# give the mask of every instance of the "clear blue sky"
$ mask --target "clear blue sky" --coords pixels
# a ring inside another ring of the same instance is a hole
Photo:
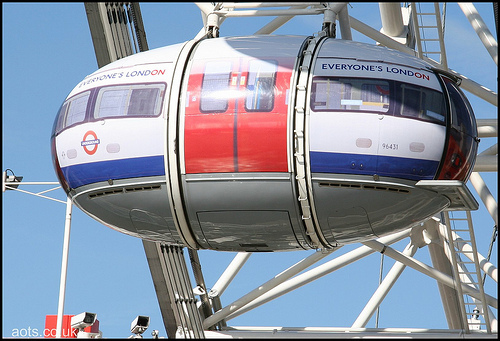
[[[11,169],[27,181],[57,181],[52,165],[50,151],[50,132],[56,112],[70,90],[87,75],[98,69],[83,3],[2,3],[2,169]],[[166,335],[141,241],[121,234],[98,223],[75,207],[73,211],[65,313],[72,314],[88,311],[97,313],[103,337],[129,337],[130,323],[138,314],[151,316],[150,328],[144,335],[149,338],[151,330],[158,329],[161,337]],[[10,337],[16,331],[33,336],[35,328],[40,334],[44,327],[45,315],[57,313],[65,211],[64,204],[13,191],[3,193],[2,234],[2,337]],[[350,327],[377,286],[381,255],[374,255],[335,272],[255,310],[229,321],[229,325],[308,326]],[[436,282],[411,269],[407,268],[381,307],[379,327],[447,328]],[[449,3],[447,7],[446,34],[448,61],[451,68],[497,92],[497,68],[457,4]],[[143,3],[141,9],[150,49],[192,39],[202,27],[200,12],[193,3]],[[222,304],[229,303],[311,253],[305,251],[271,254],[254,254],[222,297]],[[212,286],[235,254],[199,251],[208,289]],[[482,206],[473,216],[479,251],[486,257],[494,223]],[[230,17],[221,26],[221,36],[248,35],[258,30],[269,18],[236,20]],[[275,33],[311,35],[321,29],[322,16],[298,17]],[[352,3],[349,8],[350,15],[377,29],[381,28],[378,3]],[[497,118],[497,108],[468,93],[477,118]],[[491,2],[474,4],[493,33],[495,28]],[[496,172],[482,174],[497,199]],[[431,265],[427,249],[417,252],[417,259]],[[26,191],[38,192],[51,187],[23,186]],[[488,291],[496,297],[496,284],[488,278]],[[353,40],[373,42],[353,31]],[[61,189],[50,194],[59,199],[66,200]],[[486,139],[479,145],[483,151],[494,142]],[[394,262],[385,257],[384,270],[389,270]],[[491,261],[497,265],[497,243]],[[394,246],[400,251],[407,244],[406,240]],[[344,247],[343,253],[360,245]],[[375,327],[375,321],[373,317],[367,327]]]

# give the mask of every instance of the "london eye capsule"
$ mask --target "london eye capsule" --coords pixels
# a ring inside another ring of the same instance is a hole
[[[323,37],[285,36],[249,36],[207,39],[187,42],[136,54],[106,65],[78,83],[63,103],[55,120],[51,140],[54,165],[61,184],[77,206],[93,218],[118,231],[144,239],[195,248],[231,251],[277,251],[335,247],[340,244],[369,240],[417,225],[443,210],[478,208],[465,184],[474,166],[478,143],[476,123],[472,109],[459,87],[459,79],[433,68],[424,61],[384,47]]]

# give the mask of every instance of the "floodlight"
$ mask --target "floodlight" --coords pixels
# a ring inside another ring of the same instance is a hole
[[[96,314],[94,313],[84,312],[79,314],[72,317],[71,320],[71,327],[77,329],[81,330],[94,324],[96,319]]]
[[[143,316],[139,315],[132,321],[131,326],[131,332],[137,336],[138,336],[146,331],[149,326],[149,322],[150,320],[149,316]]]
[[[6,169],[3,173],[3,176],[2,191],[16,189],[20,185],[14,183],[19,183],[23,180],[23,176],[15,176],[14,172],[10,169]],[[7,171],[11,171],[12,175],[7,175]]]

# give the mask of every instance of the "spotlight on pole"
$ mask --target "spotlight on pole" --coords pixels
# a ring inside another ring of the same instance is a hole
[[[131,332],[135,335],[133,335],[128,338],[143,338],[141,334],[145,332],[149,326],[149,324],[150,318],[147,316],[143,316],[139,315],[132,321],[131,326]]]
[[[71,327],[78,330],[77,338],[102,338],[102,333],[98,329],[98,324],[95,313],[84,312],[79,314],[72,317],[71,320]],[[85,332],[85,328],[94,326],[93,325],[97,322],[96,327],[97,327],[95,332],[89,331]]]
[[[2,191],[4,192],[7,190],[17,189],[19,185],[23,178],[23,176],[15,176],[14,172],[10,169],[6,169],[3,173],[2,186]],[[13,174],[8,176],[7,172],[11,171],[9,172]]]

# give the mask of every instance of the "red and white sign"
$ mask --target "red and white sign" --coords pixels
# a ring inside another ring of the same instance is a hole
[[[95,154],[97,150],[100,143],[100,141],[97,137],[96,133],[95,132],[90,130],[86,132],[83,138],[83,141],[81,141],[81,147],[82,145],[84,150],[88,155],[92,155]]]

